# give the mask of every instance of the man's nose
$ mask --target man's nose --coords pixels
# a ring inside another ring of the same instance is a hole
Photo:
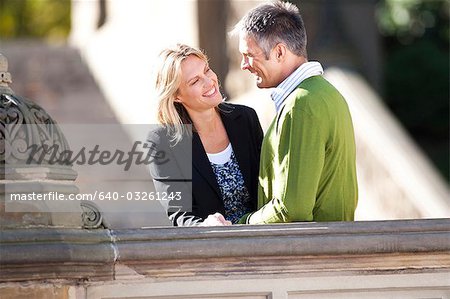
[[[241,61],[241,69],[243,70],[247,70],[249,67],[248,59],[244,57],[243,57]]]

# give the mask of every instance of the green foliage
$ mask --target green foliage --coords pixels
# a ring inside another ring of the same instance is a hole
[[[385,0],[378,5],[377,15],[380,31],[383,35],[387,36],[396,37],[400,43],[407,44],[423,37],[428,30],[438,30],[438,39],[448,45],[450,39],[448,22],[450,7],[450,2],[446,0]],[[444,20],[447,20],[446,25]]]
[[[389,104],[401,119],[406,126],[415,132],[430,134],[436,137],[448,130],[448,121],[447,117],[448,113],[449,85],[449,71],[448,67],[450,63],[448,53],[442,51],[433,43],[428,39],[424,39],[407,46],[393,50],[390,54],[386,66],[386,92],[389,96]]]
[[[0,0],[0,38],[38,38],[55,40],[64,39],[67,37],[70,31],[70,14],[71,0]]]
[[[446,0],[386,0],[380,4],[377,14],[380,30],[384,37],[386,62],[385,67],[385,99],[390,108],[432,160],[445,177],[449,179],[449,117],[450,79],[449,68],[450,64],[449,55],[449,44],[450,40],[449,25],[450,2]]]

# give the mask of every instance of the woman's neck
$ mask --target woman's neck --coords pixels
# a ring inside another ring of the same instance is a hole
[[[217,153],[223,151],[228,145],[230,141],[229,140],[223,123],[220,116],[219,112],[214,108],[209,110],[201,112],[188,111],[194,126],[199,136],[204,148],[207,153]]]
[[[210,133],[215,132],[217,128],[220,124],[220,115],[216,109],[212,108],[212,109],[200,112],[196,111],[188,111],[191,119],[196,130],[200,134],[206,134]]]

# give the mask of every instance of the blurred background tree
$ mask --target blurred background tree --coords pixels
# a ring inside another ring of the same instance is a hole
[[[386,103],[446,178],[449,179],[449,84],[450,80],[449,71],[449,45],[450,39],[449,24],[450,4],[449,0],[386,0],[379,3],[377,14],[380,32],[384,37],[385,60],[384,71],[384,98]]]
[[[44,39],[48,41],[65,41],[70,32],[71,15],[71,0],[0,0],[0,39],[25,38],[37,38]]]

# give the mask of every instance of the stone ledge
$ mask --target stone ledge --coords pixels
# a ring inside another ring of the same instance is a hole
[[[3,230],[0,239],[1,264],[0,282],[55,279],[78,280],[114,280],[126,275],[158,278],[177,277],[183,278],[207,276],[248,275],[301,275],[313,272],[320,275],[329,275],[333,273],[375,273],[396,272],[421,273],[450,271],[450,219],[429,219],[423,220],[317,223],[301,223],[253,226],[174,228],[153,228],[126,230],[91,230],[52,228],[35,228]],[[119,269],[128,269],[125,274]]]
[[[301,223],[265,225],[238,225],[230,227],[163,228],[159,229],[127,230],[113,231],[120,256],[119,261],[136,260],[197,258],[273,256],[300,255],[327,255],[429,252],[450,251],[450,219],[430,219],[423,220],[372,221],[360,222]]]
[[[238,277],[242,279],[253,279],[263,277],[289,278],[294,277],[312,277],[359,275],[357,276],[388,274],[450,273],[450,253],[422,253],[418,254],[398,254],[314,256],[289,256],[285,257],[277,256],[229,258],[213,258],[182,260],[178,259],[168,260],[161,260],[133,261],[116,264],[115,280],[132,280],[136,281],[143,278],[149,278],[159,281],[175,280],[179,281],[196,279],[196,281],[222,279],[228,277]]]
[[[12,282],[37,280],[62,279],[75,281],[94,280],[112,280],[114,275],[114,266],[115,254],[109,231],[103,230],[87,231],[89,230],[54,228],[45,227],[39,228],[35,227],[26,229],[9,229],[1,231],[0,242],[0,260],[1,264],[0,275],[0,282]]]

